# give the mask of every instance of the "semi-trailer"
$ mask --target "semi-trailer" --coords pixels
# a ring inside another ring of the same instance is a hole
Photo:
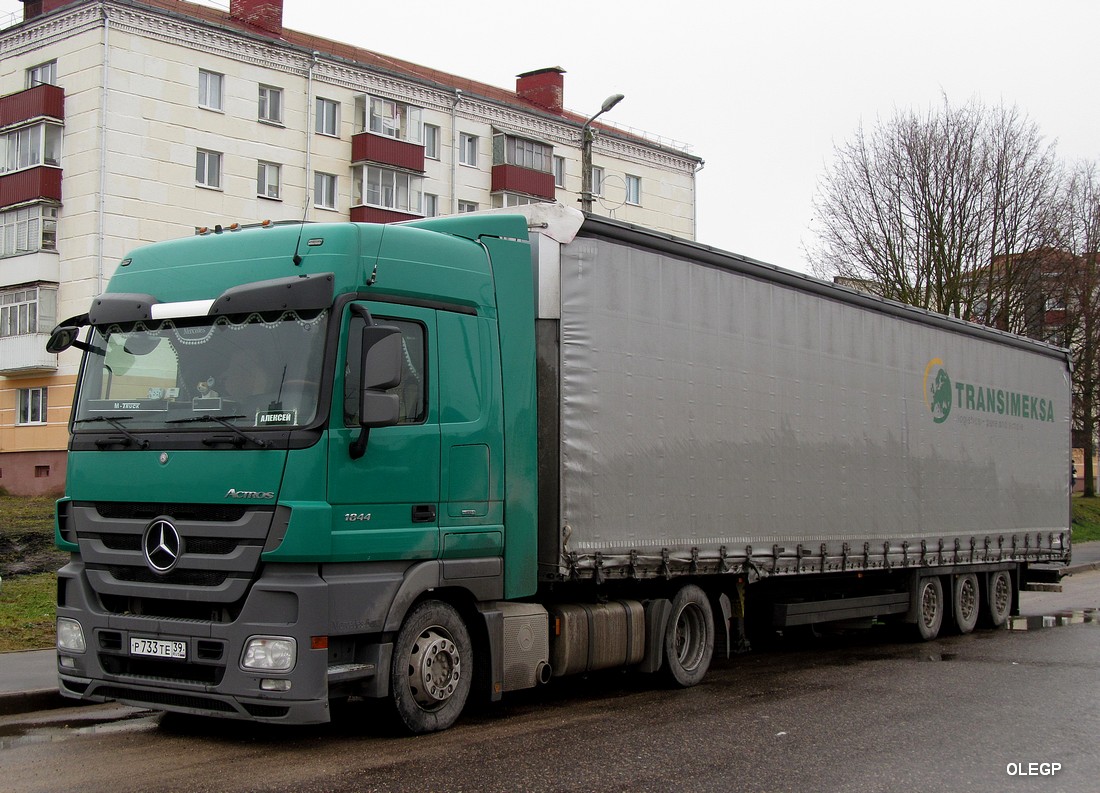
[[[821,623],[905,622],[918,638],[1005,624],[1033,567],[1069,561],[1070,362],[1063,349],[902,305],[723,251],[552,204],[386,225],[273,223],[223,228],[136,249],[120,261],[103,294],[52,333],[49,350],[84,350],[72,413],[66,493],[57,505],[56,541],[72,558],[58,573],[58,673],[62,695],[184,712],[284,723],[326,722],[333,699],[385,699],[409,732],[450,727],[472,695],[491,699],[562,676],[618,666],[657,674],[678,687],[695,685],[716,653],[746,647],[745,629],[767,632]]]

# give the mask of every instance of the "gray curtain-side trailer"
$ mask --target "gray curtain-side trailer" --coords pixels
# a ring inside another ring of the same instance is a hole
[[[742,615],[746,589],[768,593],[768,611],[777,626],[897,615],[911,621],[927,639],[951,616],[967,631],[981,611],[997,625],[1007,618],[1029,564],[1069,561],[1070,369],[1068,351],[822,282],[730,253],[553,205],[524,208],[530,222],[537,282],[540,451],[539,570],[546,597],[569,597],[585,585],[622,598],[689,575],[733,596],[733,613]]]

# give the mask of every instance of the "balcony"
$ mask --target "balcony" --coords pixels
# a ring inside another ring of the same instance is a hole
[[[493,166],[491,192],[508,192],[521,193],[551,200],[555,199],[556,191],[553,174],[509,164],[498,164]]]
[[[45,348],[50,334],[34,333],[0,338],[0,376],[11,376],[30,375],[54,372],[58,368],[57,355],[48,353]]]
[[[58,253],[51,251],[35,251],[0,258],[0,287],[40,282],[55,284],[60,283],[60,259]]]
[[[0,208],[8,207],[23,203],[40,199],[46,199],[61,202],[62,169],[44,165],[0,175]]]
[[[19,124],[38,118],[64,119],[64,91],[58,86],[43,84],[26,90],[0,97],[0,129]]]
[[[365,132],[352,136],[352,164],[367,162],[382,164],[420,173],[424,173],[424,149],[423,145],[402,141],[391,137]]]

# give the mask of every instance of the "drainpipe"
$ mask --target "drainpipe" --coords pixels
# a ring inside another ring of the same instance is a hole
[[[450,214],[457,214],[457,164],[458,158],[457,149],[458,143],[457,120],[457,107],[462,98],[462,90],[456,88],[454,100],[451,109],[451,158],[450,193],[449,199],[450,207]]]
[[[107,150],[107,112],[109,92],[108,88],[109,78],[109,20],[106,5],[102,5],[101,9],[103,17],[102,67],[103,71],[99,117],[99,179],[97,204],[96,277],[95,295],[103,294],[104,289],[105,261],[105,226],[107,170],[106,166]]]
[[[303,223],[309,213],[312,170],[313,111],[314,107],[313,88],[313,70],[318,64],[320,53],[313,50],[306,72],[307,80],[307,90],[306,94],[307,104],[307,120],[305,132],[306,138],[305,150],[306,154],[305,169],[305,196],[303,214]]]

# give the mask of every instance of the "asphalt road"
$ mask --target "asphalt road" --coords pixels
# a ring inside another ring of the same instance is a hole
[[[1100,571],[1068,578],[1064,593],[1028,593],[1022,610],[1036,618],[1077,610],[1059,627],[977,633],[914,645],[886,632],[810,639],[718,663],[701,686],[682,692],[655,688],[648,677],[614,673],[556,682],[546,689],[513,696],[441,734],[403,739],[390,737],[375,708],[353,705],[330,726],[289,728],[154,715],[119,707],[82,708],[0,721],[0,789],[23,792],[67,790],[96,791],[454,791],[861,791],[1096,791],[1100,786],[1100,754],[1095,747],[1100,724],[1100,623],[1083,621],[1083,609],[1100,607]]]

